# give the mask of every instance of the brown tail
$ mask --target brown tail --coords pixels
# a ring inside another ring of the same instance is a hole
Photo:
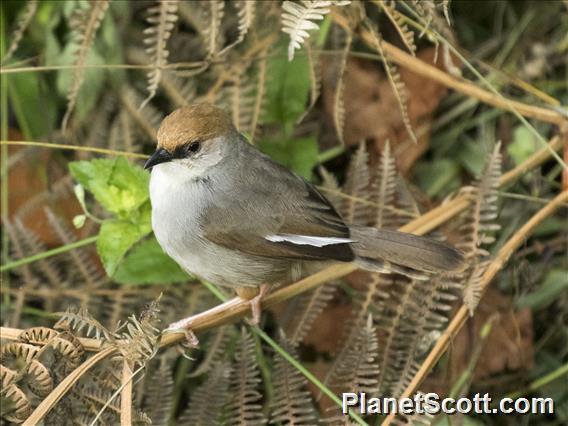
[[[352,247],[358,257],[358,262],[363,268],[372,270],[389,269],[389,263],[396,266],[391,268],[391,272],[399,272],[409,276],[413,275],[412,271],[433,272],[457,271],[463,267],[464,261],[463,255],[460,251],[445,243],[430,238],[389,230],[364,227],[351,227],[351,237],[354,241]]]

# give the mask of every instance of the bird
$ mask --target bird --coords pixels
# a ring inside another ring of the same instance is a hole
[[[157,147],[143,167],[150,170],[149,194],[152,207],[152,227],[157,240],[164,251],[188,273],[220,286],[234,289],[238,296],[250,303],[253,324],[259,324],[261,313],[261,301],[272,286],[291,283],[306,271],[314,271],[336,263],[353,263],[364,270],[382,273],[398,273],[419,279],[432,274],[460,270],[464,262],[464,255],[451,245],[433,239],[395,231],[355,225],[346,223],[331,203],[314,185],[273,160],[255,147],[237,130],[230,117],[223,109],[209,103],[198,103],[177,109],[164,118],[157,132]]]

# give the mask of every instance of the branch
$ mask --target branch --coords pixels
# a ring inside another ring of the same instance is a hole
[[[269,307],[316,287],[328,281],[342,277],[352,272],[358,268],[350,264],[337,264],[269,294],[263,301],[263,307]],[[234,298],[226,302],[194,316],[187,320],[187,325],[194,332],[199,332],[231,322],[246,315],[250,309],[249,303],[238,298]],[[436,228],[461,212],[469,205],[469,199],[464,196],[460,196],[432,210],[401,227],[400,231],[423,235]],[[553,137],[548,146],[536,152],[521,164],[502,176],[500,180],[500,187],[508,185],[528,171],[540,165],[550,157],[550,151],[556,151],[563,145],[560,137]],[[160,343],[162,347],[179,343],[185,339],[185,332],[164,332]],[[4,338],[9,339],[12,333],[16,339],[17,334],[5,331],[14,329],[0,328],[0,332]],[[90,342],[85,342],[86,349],[93,350],[100,350],[100,344],[98,347]]]
[[[503,267],[510,257],[526,240],[540,223],[555,212],[560,206],[568,201],[568,191],[563,191],[538,212],[513,235],[501,249],[488,267],[482,277],[480,285],[483,292],[485,291],[495,276]],[[467,306],[462,305],[455,315],[447,328],[438,340],[405,390],[400,396],[399,399],[410,397],[417,389],[426,376],[446,350],[451,342],[457,335],[465,323],[469,315],[469,310]],[[397,413],[392,413],[384,420],[383,425],[390,425]]]

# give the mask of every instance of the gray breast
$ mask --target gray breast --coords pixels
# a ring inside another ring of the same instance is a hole
[[[152,171],[150,186],[150,193],[152,204],[152,226],[157,239],[164,251],[189,273],[216,284],[230,287],[257,286],[261,284],[288,281],[294,265],[288,260],[281,260],[249,255],[214,244],[204,239],[201,232],[201,216],[208,203],[216,203],[215,196],[222,192],[222,187],[213,192],[207,185],[206,180],[192,180],[181,183],[172,177],[172,170],[161,165]]]

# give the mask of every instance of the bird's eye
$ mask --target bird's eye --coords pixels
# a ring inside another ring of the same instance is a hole
[[[201,147],[201,143],[197,141],[195,142],[193,142],[187,145],[187,152],[190,153],[195,153],[199,151]]]

